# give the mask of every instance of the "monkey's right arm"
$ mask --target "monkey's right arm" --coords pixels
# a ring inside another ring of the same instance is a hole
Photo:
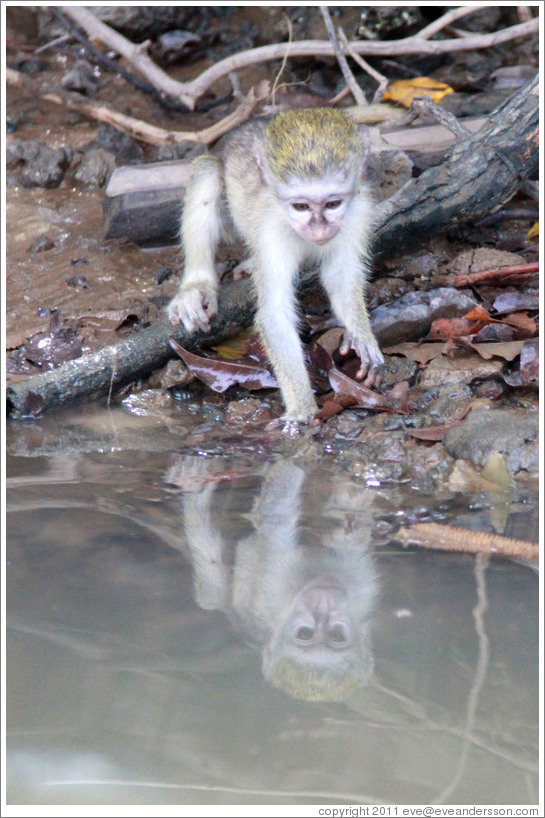
[[[284,420],[309,422],[316,416],[317,409],[304,359],[303,351],[297,328],[298,322],[294,284],[299,264],[299,259],[288,237],[283,236],[282,225],[271,220],[270,224],[263,223],[262,237],[253,260],[253,276],[258,298],[257,322],[266,351],[282,393],[286,409]]]
[[[200,329],[206,330],[210,329],[210,320],[217,310],[217,300],[218,280],[214,265],[215,251],[221,235],[221,202],[223,187],[221,166],[217,157],[206,155],[195,160],[192,166],[189,180],[186,189],[181,228],[181,237],[185,258],[185,269],[179,289],[167,308],[168,317],[173,324],[182,324],[188,332]]]

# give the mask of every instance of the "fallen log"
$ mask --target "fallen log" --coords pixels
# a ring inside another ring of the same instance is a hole
[[[456,142],[441,165],[429,169],[407,184],[390,198],[380,218],[374,244],[376,254],[386,255],[391,249],[392,242],[404,249],[419,243],[445,230],[478,220],[510,200],[517,192],[521,178],[532,177],[538,170],[538,142],[539,114],[538,79],[536,77],[494,110],[490,115],[486,124],[476,133]]]
[[[191,350],[226,339],[251,322],[255,308],[250,282],[246,280],[234,283],[221,289],[218,313],[211,322],[211,332],[188,333],[182,326],[174,326],[166,320],[142,330],[128,338],[106,347],[95,353],[79,357],[56,368],[33,376],[23,381],[7,386],[7,408],[10,415],[15,418],[38,416],[49,409],[77,400],[89,400],[111,394],[116,388],[145,377],[175,356],[169,342],[170,336],[186,348]]]
[[[231,336],[252,322],[256,310],[251,281],[245,280],[221,288],[218,312],[211,322],[211,332],[192,334],[165,321],[140,331],[133,336],[92,354],[70,361],[54,369],[7,387],[8,410],[14,418],[37,416],[50,409],[78,399],[91,399],[110,394],[114,389],[146,376],[175,356],[169,342],[171,337],[187,350],[209,346]],[[459,316],[469,311],[476,304],[470,297],[454,288],[445,287],[425,292],[421,291],[403,295],[389,306],[381,305],[371,312],[371,322],[379,343],[388,344],[417,339],[425,335],[434,320]]]
[[[520,178],[532,176],[538,167],[538,81],[536,77],[490,114],[489,121],[478,133],[456,143],[443,164],[425,171],[419,178],[409,182],[388,201],[379,218],[374,251],[381,255],[400,251],[447,229],[481,217],[507,202],[517,190]],[[168,340],[171,335],[183,346],[190,349],[215,342],[230,335],[251,322],[255,307],[251,288],[247,282],[239,282],[221,290],[220,307],[209,334],[191,335],[165,322],[149,328],[94,355],[83,357],[9,387],[7,391],[8,409],[14,417],[30,416],[76,399],[88,399],[109,394],[113,388],[145,376],[173,356]]]

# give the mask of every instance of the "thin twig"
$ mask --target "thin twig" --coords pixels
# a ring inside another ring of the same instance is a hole
[[[421,39],[427,39],[453,23],[457,20],[474,13],[486,7],[486,6],[465,6],[452,9],[422,29],[416,36]]]
[[[42,93],[40,98],[58,105],[63,105],[71,110],[75,110],[95,120],[107,123],[121,131],[126,132],[135,138],[152,145],[178,144],[186,140],[208,145],[214,143],[218,138],[249,118],[256,106],[270,97],[270,87],[268,81],[262,81],[256,89],[252,88],[233,112],[223,119],[200,131],[174,131],[165,129],[113,110],[107,106],[74,93],[66,92]],[[17,71],[7,68],[6,73],[7,84],[17,87],[29,88],[33,86],[32,81]]]
[[[122,56],[158,91],[176,99],[191,109],[194,108],[196,97],[191,95],[187,98],[183,92],[185,83],[180,83],[173,79],[157,65],[146,53],[146,43],[136,45],[101,21],[91,12],[82,6],[64,7],[60,10],[85,30],[91,39],[96,38]]]
[[[428,114],[449,130],[458,139],[465,139],[472,134],[467,128],[465,128],[453,114],[435,103],[428,97],[420,97],[414,99],[411,107],[419,112],[423,112]]]
[[[279,71],[274,81],[271,96],[271,103],[273,107],[276,103],[276,93],[279,86],[279,81],[285,69],[287,63],[289,52],[289,47],[285,54]],[[293,25],[291,20],[286,14],[286,18],[288,29],[288,47],[293,43]]]
[[[37,48],[32,52],[34,56],[42,53],[51,48],[56,47],[70,41],[75,37],[71,34],[63,34]]]
[[[335,32],[334,26],[327,6],[320,6],[320,9],[329,39],[333,46],[335,51],[336,58],[346,83],[358,105],[367,105],[367,101],[364,93],[358,84],[347,62],[343,49]]]
[[[510,277],[525,277],[539,272],[539,261],[531,263],[500,267],[478,272],[457,275],[452,278],[448,277],[448,284],[455,287],[463,287],[485,281]]]
[[[372,104],[376,104],[380,102],[389,81],[388,78],[383,75],[375,69],[366,61],[356,53],[348,41],[346,35],[342,29],[339,29],[339,39],[345,51],[361,68],[378,82],[378,87],[373,97]]]

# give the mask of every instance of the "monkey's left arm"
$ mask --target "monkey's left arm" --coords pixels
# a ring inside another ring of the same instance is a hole
[[[321,276],[322,282],[329,296],[333,311],[345,331],[339,352],[344,355],[352,349],[360,359],[361,365],[356,375],[357,379],[364,379],[364,386],[370,386],[376,381],[379,368],[384,359],[372,330],[365,302],[366,268],[358,246],[347,241],[335,254],[322,265]]]

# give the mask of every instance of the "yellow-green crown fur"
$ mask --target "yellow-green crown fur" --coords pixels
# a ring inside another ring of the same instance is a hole
[[[349,170],[362,160],[362,148],[355,123],[341,112],[333,109],[316,108],[293,110],[278,114],[268,125],[266,131],[266,156],[270,169],[279,180],[285,182],[292,178],[308,181],[315,178],[321,178],[344,169]]]

